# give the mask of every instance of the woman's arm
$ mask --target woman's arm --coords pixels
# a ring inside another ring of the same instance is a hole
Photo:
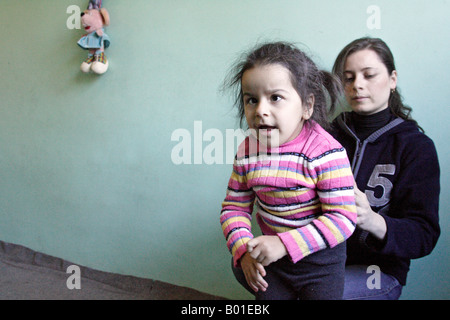
[[[412,259],[423,257],[431,252],[435,246],[440,234],[438,211],[439,207],[440,179],[440,171],[437,154],[432,139],[418,137],[403,153],[400,171],[391,193],[391,199],[388,211],[379,212],[378,216],[384,219],[386,226],[386,231],[382,241],[376,241],[380,238],[373,228],[369,227],[370,236],[368,240],[372,248],[381,254],[394,255],[398,257]]]

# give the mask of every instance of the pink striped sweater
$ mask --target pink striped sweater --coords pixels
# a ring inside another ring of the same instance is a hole
[[[247,137],[238,149],[220,217],[220,221],[229,249],[233,256],[235,266],[239,266],[239,259],[246,251],[246,243],[254,237],[251,231],[251,221],[253,211],[255,208],[257,221],[264,235],[278,235],[284,244],[293,263],[310,254],[326,248],[331,248],[343,242],[353,233],[356,223],[356,211],[353,186],[353,178],[349,162],[344,148],[316,123],[311,121],[305,124],[300,134],[293,140],[263,153],[252,152],[251,143],[255,143],[255,137]]]

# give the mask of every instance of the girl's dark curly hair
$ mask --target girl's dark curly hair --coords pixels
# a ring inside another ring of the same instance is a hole
[[[313,108],[313,113],[310,119],[315,121],[325,129],[329,128],[329,117],[333,112],[340,96],[342,92],[342,88],[340,80],[334,75],[328,72],[319,70],[316,65],[306,54],[291,43],[285,42],[274,42],[261,45],[247,54],[237,62],[226,79],[224,84],[224,88],[230,88],[235,90],[235,104],[238,108],[241,128],[245,118],[243,96],[241,82],[243,74],[248,70],[258,66],[262,66],[272,64],[279,64],[286,68],[290,73],[292,83],[303,102],[311,95],[310,94],[314,95],[315,101]],[[328,101],[330,101],[330,107],[326,106]]]

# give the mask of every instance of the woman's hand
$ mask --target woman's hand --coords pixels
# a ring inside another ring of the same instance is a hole
[[[382,241],[386,235],[387,231],[387,226],[385,221],[383,217],[377,213],[372,210],[369,202],[365,193],[360,191],[355,182],[354,188],[355,194],[355,198],[357,213],[357,224],[360,228],[369,232],[376,238]]]

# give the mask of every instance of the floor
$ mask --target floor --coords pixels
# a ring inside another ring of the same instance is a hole
[[[37,252],[22,246],[0,241],[0,300],[223,300],[223,298],[204,293],[190,288],[178,286],[155,280],[104,272],[80,266],[78,270],[71,270],[67,273],[68,267],[74,264],[61,259]]]

